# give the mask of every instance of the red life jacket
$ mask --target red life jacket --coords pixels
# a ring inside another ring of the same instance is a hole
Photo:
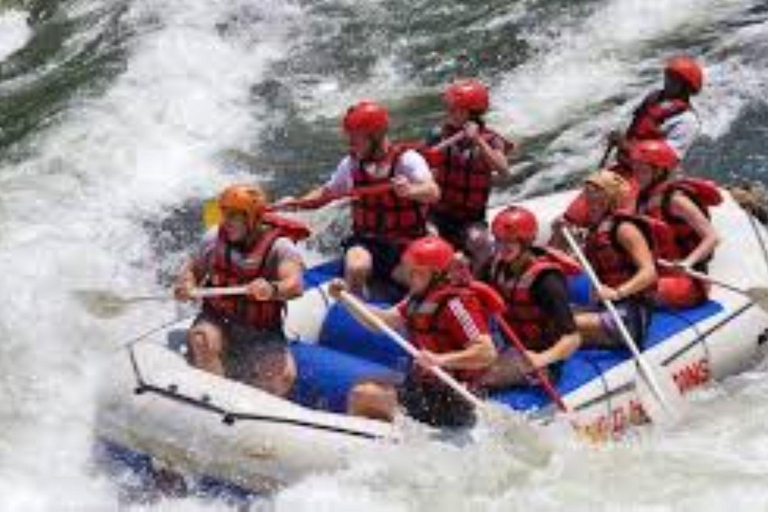
[[[504,319],[529,350],[542,351],[551,347],[559,337],[553,322],[535,301],[532,292],[532,287],[541,275],[547,272],[555,272],[565,279],[565,274],[571,274],[581,271],[579,265],[568,256],[558,251],[534,247],[535,256],[525,269],[511,276],[503,275],[504,263],[497,259],[492,263],[490,277],[492,284],[501,294],[505,300],[507,307],[503,314]]]
[[[435,159],[434,155],[426,151],[430,155],[428,159],[435,172],[435,179],[441,190],[440,200],[431,207],[432,211],[449,217],[461,222],[477,222],[485,219],[487,205],[491,190],[493,169],[490,163],[480,155],[479,150],[462,141],[448,146],[441,151],[440,158]],[[481,127],[480,136],[489,144],[494,140],[501,139],[505,144],[505,153],[513,145],[489,128]],[[440,141],[457,133],[455,128],[444,126],[441,131]]]
[[[673,242],[659,252],[662,258],[674,261],[683,259],[691,253],[701,243],[701,237],[687,222],[672,213],[671,208],[671,200],[675,192],[681,192],[694,203],[706,217],[710,219],[709,207],[719,205],[722,201],[722,196],[714,183],[709,180],[685,177],[666,181],[653,187],[639,198],[638,211],[643,214],[662,221],[670,226]],[[697,270],[706,271],[706,262],[701,262],[697,266]]]
[[[691,105],[688,101],[681,99],[661,99],[662,91],[654,91],[647,96],[635,111],[633,120],[626,134],[627,139],[645,140],[652,139],[664,139],[666,134],[662,131],[661,127],[665,121],[671,118],[691,109]]]
[[[452,299],[459,298],[465,301],[475,301],[479,304],[479,299],[470,287],[458,287],[448,283],[436,285],[422,298],[409,297],[405,310],[406,325],[411,336],[412,343],[420,349],[428,350],[434,353],[443,353],[462,350],[466,348],[468,340],[464,339],[457,339],[456,334],[445,328],[446,323],[443,319],[446,313],[445,308]],[[450,370],[454,375],[461,380],[467,381],[476,378],[484,370]]]
[[[216,240],[206,255],[204,272],[207,277],[205,282],[210,286],[241,286],[259,278],[274,279],[275,276],[267,275],[266,264],[271,249],[277,238],[298,234],[289,232],[280,227],[268,225],[268,229],[262,233],[246,254],[237,251],[228,241],[224,229],[219,229]],[[229,297],[213,297],[204,299],[203,306],[212,310],[226,319],[261,330],[281,330],[282,312],[284,308],[284,301],[273,300],[267,301],[257,301],[247,296],[233,296]]]
[[[353,233],[358,236],[364,236],[384,239],[403,245],[426,234],[426,214],[424,205],[416,201],[399,197],[391,190],[381,194],[361,196],[352,203]],[[384,177],[375,177],[365,170],[364,165],[358,162],[352,170],[353,186],[356,188],[389,183],[395,175],[396,167],[401,155],[410,148],[403,145],[393,145],[384,159],[374,165],[388,168],[389,172]]]
[[[616,288],[629,280],[637,272],[637,268],[631,257],[618,242],[617,235],[618,229],[623,222],[630,222],[636,225],[644,236],[652,253],[656,256],[659,245],[665,244],[669,236],[668,227],[656,220],[643,216],[618,212],[609,216],[587,235],[585,246],[585,254],[602,284]],[[655,285],[649,289],[641,291],[637,295],[644,296],[654,291]]]

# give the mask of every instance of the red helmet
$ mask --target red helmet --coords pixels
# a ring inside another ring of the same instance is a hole
[[[679,158],[676,152],[665,142],[661,140],[641,140],[632,144],[629,149],[629,158],[632,162],[648,164],[661,169],[669,170],[675,168],[679,163]]]
[[[684,55],[672,57],[667,61],[665,71],[673,73],[684,81],[690,88],[694,94],[698,93],[702,88],[703,84],[703,71],[701,67],[693,58]]]
[[[373,101],[363,100],[352,106],[348,109],[343,119],[343,128],[346,133],[360,133],[368,135],[378,135],[386,131],[389,126],[389,114],[386,108]]]
[[[230,210],[242,212],[246,215],[248,226],[251,227],[255,226],[262,218],[266,209],[268,201],[266,194],[261,188],[255,185],[236,184],[229,186],[223,190],[219,197],[219,206],[221,210]]]
[[[455,251],[451,244],[437,236],[429,235],[411,242],[402,256],[403,262],[407,265],[429,267],[440,272],[444,272],[448,270],[453,260]]]
[[[458,107],[464,109],[473,113],[482,114],[488,110],[489,104],[489,95],[487,87],[480,81],[473,79],[465,79],[453,82],[446,88],[443,96],[444,100],[448,105]]]
[[[514,239],[526,244],[532,243],[536,238],[538,231],[538,223],[534,214],[527,209],[519,206],[511,206],[497,214],[492,223],[491,230],[493,235],[496,239],[505,240]]]

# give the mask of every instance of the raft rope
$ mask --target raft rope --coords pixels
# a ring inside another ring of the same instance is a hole
[[[726,187],[733,198],[746,213],[756,238],[760,246],[764,262],[768,271],[768,248],[757,224],[758,220],[762,225],[768,225],[768,191],[762,183],[755,181],[751,182],[747,181]]]
[[[169,320],[146,331],[141,334],[120,343],[116,348],[116,350],[129,349],[138,343],[146,339],[150,336],[172,325],[195,316],[197,313],[196,311],[182,316],[176,315],[173,319]]]
[[[765,241],[760,231],[761,231],[754,216],[748,212],[747,215],[755,235],[757,239],[760,246],[764,262],[766,266],[766,270],[768,271],[768,250],[766,247]]]

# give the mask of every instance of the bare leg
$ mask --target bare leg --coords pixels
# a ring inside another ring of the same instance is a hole
[[[372,256],[366,249],[360,246],[354,246],[349,249],[345,256],[345,279],[351,292],[357,295],[362,295],[372,271]]]
[[[386,421],[392,421],[398,405],[396,389],[391,385],[368,381],[364,381],[355,385],[349,393],[347,411],[349,415],[358,416]]]
[[[277,396],[286,397],[290,392],[296,379],[297,373],[296,365],[293,356],[287,348],[281,347],[266,350],[259,354],[254,363],[253,376],[249,383],[257,387]]]
[[[588,312],[583,312],[575,315],[576,326],[584,341],[581,347],[590,348],[616,348],[620,343],[611,338],[609,334],[605,332],[604,326],[598,313]]]
[[[526,375],[533,370],[523,355],[515,349],[510,348],[501,353],[497,359],[492,365],[479,379],[479,383],[482,387],[493,390],[527,383]]]
[[[222,359],[222,354],[224,346],[224,338],[221,328],[209,322],[203,320],[190,329],[188,335],[188,343],[190,350],[189,358],[192,365],[196,367],[217,375],[224,376],[224,369]]]

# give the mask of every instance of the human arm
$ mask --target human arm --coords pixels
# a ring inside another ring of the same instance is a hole
[[[436,202],[440,196],[440,191],[438,186],[434,179],[427,163],[422,156],[415,151],[409,150],[402,154],[395,170],[396,174],[392,181],[394,193],[401,197],[410,199],[421,203],[428,204]]]
[[[182,266],[175,281],[173,290],[175,298],[180,301],[187,301],[192,300],[192,291],[197,285],[197,280],[193,270],[195,265],[193,259],[189,258]]]
[[[193,299],[192,292],[196,287],[200,286],[205,277],[206,271],[206,262],[210,253],[212,252],[218,236],[218,227],[211,227],[206,233],[200,245],[183,264],[174,283],[174,296],[177,300],[184,301],[189,301]]]
[[[501,174],[509,174],[509,162],[506,153],[506,145],[500,137],[493,137],[489,140],[482,136],[478,125],[473,122],[468,122],[465,126],[464,131],[467,138],[473,142],[481,157],[487,161],[491,166],[494,173]]]
[[[303,263],[301,255],[295,244],[289,238],[281,237],[275,241],[268,256],[267,267],[273,269],[269,274],[274,275],[274,279],[258,278],[248,284],[248,294],[256,300],[275,300],[284,301],[293,299],[303,295]]]
[[[697,205],[688,197],[684,194],[677,191],[672,196],[670,202],[670,212],[676,217],[684,221],[698,234],[701,239],[698,245],[690,254],[686,255],[684,259],[681,263],[687,267],[691,267],[700,262],[708,258],[713,252],[720,241],[718,234],[712,224]]]
[[[554,272],[545,272],[534,283],[531,291],[533,299],[551,321],[559,337],[555,343],[548,349],[540,352],[527,351],[527,355],[535,368],[543,368],[553,363],[564,360],[577,350],[581,344],[581,337],[577,329],[574,317],[568,301],[568,292],[566,282],[562,275]]]
[[[634,275],[615,289],[607,286],[601,286],[598,292],[603,299],[617,301],[633,295],[653,285],[657,279],[655,261],[650,248],[644,236],[638,227],[633,222],[623,222],[618,226],[616,234],[618,243],[629,255],[637,269]]]
[[[366,304],[366,309],[373,315],[393,329],[400,330],[404,329],[405,323],[401,310],[405,306],[401,303],[392,307],[385,309],[370,304]],[[348,288],[344,280],[336,278],[329,283],[328,290],[329,294],[336,300],[341,300],[341,291],[347,291]],[[349,308],[350,313],[362,324],[369,329],[374,331],[379,330],[368,319],[358,313],[354,308]]]
[[[489,333],[487,324],[479,302],[474,299],[466,300],[456,297],[449,301],[440,320],[443,327],[443,332],[452,332],[456,338],[464,340],[463,346],[457,350],[439,353],[435,353],[427,350],[421,350],[417,363],[427,366],[439,366],[446,369],[461,370],[483,369],[488,367],[497,359],[497,352]]]
[[[320,207],[336,199],[341,195],[351,192],[354,186],[352,178],[352,163],[351,159],[348,155],[339,164],[336,170],[326,183],[312,190],[298,199],[298,202],[306,204],[313,204],[313,206]]]

